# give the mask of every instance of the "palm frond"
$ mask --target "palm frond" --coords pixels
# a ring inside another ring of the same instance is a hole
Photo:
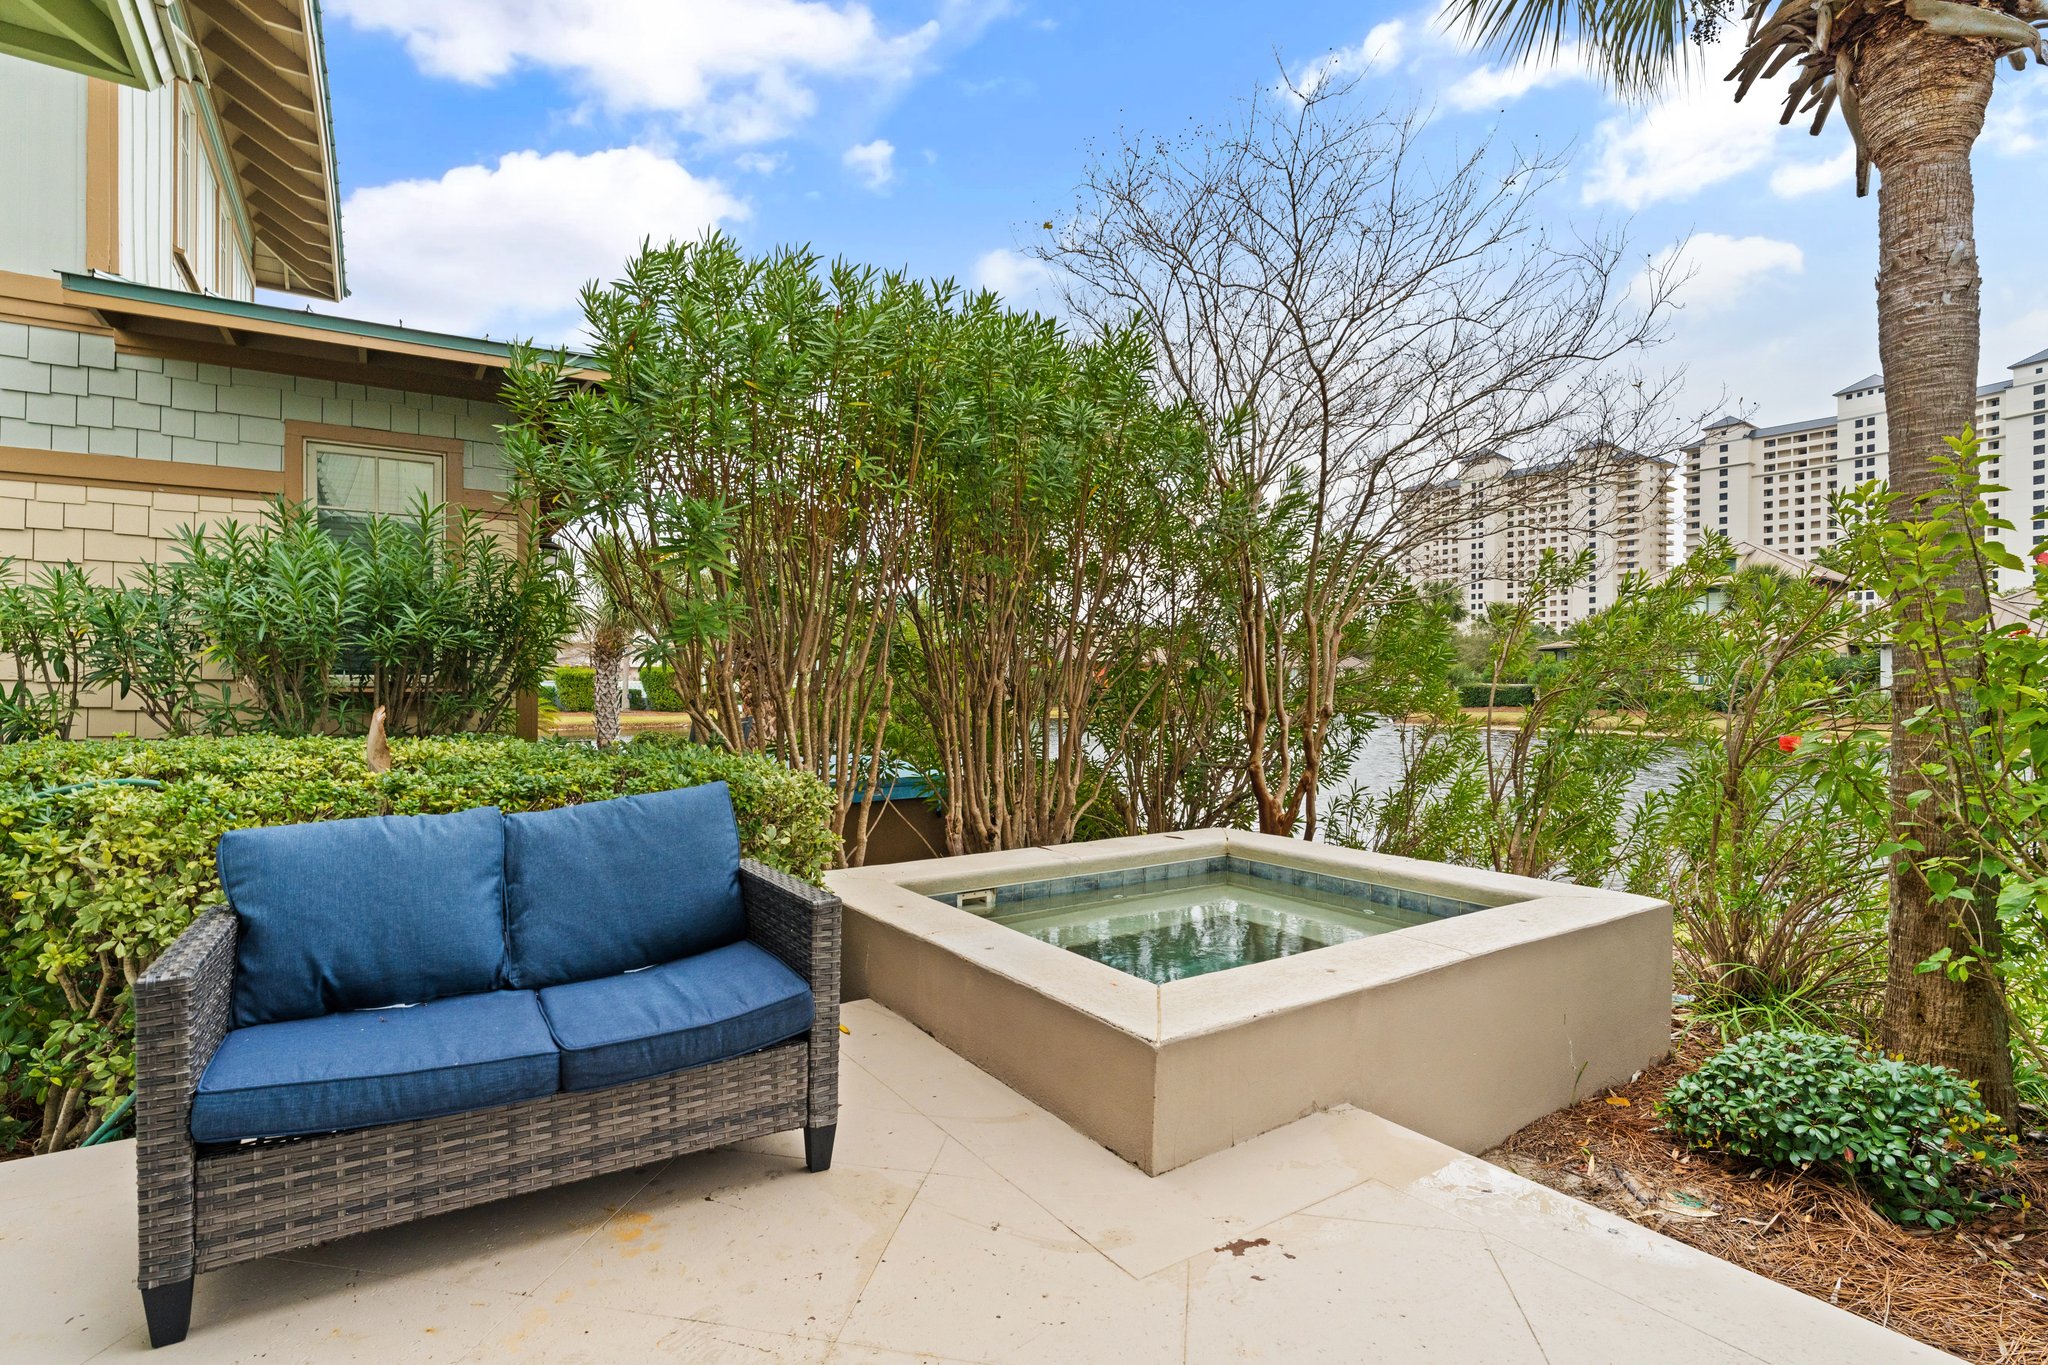
[[[1685,67],[1689,40],[1716,27],[1732,8],[1730,0],[1456,0],[1444,9],[1448,21],[1462,25],[1466,42],[1497,51],[1510,62],[1555,61],[1566,49],[1576,47],[1619,95],[1634,99],[1654,93]]]

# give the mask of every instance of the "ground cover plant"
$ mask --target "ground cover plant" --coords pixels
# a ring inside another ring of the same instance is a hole
[[[2048,1139],[2038,1110],[2023,1110],[2018,1156],[1998,1170],[1994,1188],[2013,1200],[1939,1235],[1885,1216],[1861,1190],[1827,1169],[1761,1165],[1747,1158],[1693,1148],[1678,1140],[1657,1112],[1658,1100],[1723,1047],[1718,1031],[1678,1018],[1672,1057],[1629,1083],[1538,1120],[1483,1155],[1491,1162],[1979,1365],[2048,1362]]]
[[[1940,1228],[1993,1209],[1999,1197],[1987,1188],[2015,1153],[1972,1087],[1949,1069],[1869,1054],[1841,1035],[1790,1030],[1748,1033],[1671,1086],[1657,1107],[1672,1134],[1692,1146],[1741,1156],[1771,1166],[1831,1170],[1868,1194],[1874,1207],[1898,1222]]]
[[[0,1119],[0,1151],[23,1145],[47,1152],[76,1144],[130,1090],[133,1073],[130,987],[144,968],[218,893],[212,850],[224,829],[356,816],[435,813],[492,805],[517,812],[722,780],[730,785],[746,854],[811,880],[833,862],[838,849],[830,793],[816,780],[764,757],[703,748],[655,735],[602,751],[583,745],[483,737],[391,740],[391,769],[373,771],[359,739],[254,737],[149,741],[79,741],[0,745],[0,984],[0,1066],[4,1066],[5,1114]]]

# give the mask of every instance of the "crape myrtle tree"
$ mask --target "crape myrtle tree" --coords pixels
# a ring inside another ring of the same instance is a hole
[[[1730,77],[1738,100],[1760,82],[1783,96],[1783,122],[1802,118],[1816,134],[1836,108],[1855,145],[1858,194],[1867,193],[1872,167],[1878,172],[1878,327],[1891,447],[1889,481],[1902,511],[1945,483],[1937,461],[1973,421],[1979,356],[1980,282],[1975,245],[1971,154],[1984,122],[1997,61],[2047,60],[2035,24],[2048,18],[2039,0],[1669,0],[1624,4],[1603,0],[1465,0],[1453,10],[1479,39],[1514,57],[1542,59],[1570,41],[1601,64],[1623,94],[1644,95],[1678,79],[1687,63],[1688,41],[1707,42],[1731,19],[1746,24],[1746,44]],[[1926,961],[1999,951],[1988,887],[1961,897],[1933,895],[1921,865],[1950,862],[1969,843],[1966,833],[1917,808],[1923,765],[1940,762],[1927,729],[1909,722],[1937,698],[1965,699],[1972,690],[1909,667],[1899,671],[1893,693],[1891,773],[1895,854],[1892,861],[1888,975],[1882,1037],[1886,1049],[1951,1067],[1978,1082],[1988,1108],[2010,1117],[2016,1103],[2005,1015],[1990,974],[1917,970]],[[1960,573],[1937,607],[1958,625],[1987,616],[1981,584]]]
[[[641,251],[618,281],[583,292],[599,386],[582,383],[565,355],[522,354],[508,384],[506,446],[520,489],[648,643],[645,658],[667,665],[691,719],[716,743],[771,753],[834,787],[851,863],[863,861],[872,815],[897,761],[928,765],[942,782],[949,852],[1068,841],[1121,769],[1090,740],[1124,735],[1167,680],[1158,670],[1136,678],[1177,523],[1203,504],[1202,425],[1157,395],[1149,336],[1127,323],[1077,337],[1055,321],[1005,309],[996,297],[782,250],[754,258],[716,235]]]
[[[1640,274],[1614,235],[1560,238],[1541,227],[1538,207],[1561,173],[1558,161],[1488,147],[1433,160],[1418,145],[1426,123],[1412,114],[1360,108],[1343,84],[1258,91],[1231,120],[1171,139],[1131,133],[1091,158],[1072,211],[1054,223],[1038,253],[1066,283],[1069,311],[1098,329],[1133,317],[1154,341],[1162,385],[1201,417],[1210,469],[1212,555],[1227,577],[1244,774],[1262,831],[1313,836],[1332,743],[1347,725],[1340,700],[1352,627],[1385,604],[1410,553],[1464,519],[1457,499],[1424,499],[1395,516],[1418,487],[1449,481],[1464,458],[1486,450],[1511,451],[1538,465],[1582,449],[1592,457],[1555,464],[1559,489],[1593,475],[1602,452],[1661,449],[1656,422],[1668,388],[1626,368],[1659,334],[1671,281],[1655,270]]]
[[[1007,311],[992,293],[959,299],[942,293],[934,325],[929,388],[907,545],[911,574],[904,610],[916,647],[902,676],[928,726],[946,789],[944,820],[950,853],[1071,841],[1079,821],[1114,789],[1117,754],[1149,703],[1175,684],[1167,670],[1151,666],[1141,627],[1156,576],[1168,573],[1179,520],[1200,500],[1203,466],[1200,428],[1185,412],[1156,400],[1149,338],[1134,326],[1113,327],[1078,342],[1050,318]]]
[[[697,733],[728,747],[772,752],[832,785],[855,863],[863,856],[878,780],[893,677],[889,662],[902,586],[906,476],[917,463],[917,315],[929,307],[920,287],[895,276],[789,249],[751,258],[731,239],[714,233],[698,241],[643,249],[614,283],[586,286],[581,303],[593,341],[587,363],[607,377],[600,387],[580,384],[567,356],[523,352],[508,382],[506,448],[521,489],[541,507],[553,537],[603,580],[600,591],[646,642],[645,660],[667,665]]]

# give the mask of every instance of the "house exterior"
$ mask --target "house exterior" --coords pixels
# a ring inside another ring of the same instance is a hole
[[[1872,373],[1836,391],[1833,414],[1764,426],[1727,415],[1706,426],[1698,440],[1684,448],[1685,535],[1689,550],[1713,533],[1805,562],[1841,536],[1830,502],[1837,492],[1889,478],[1884,376]],[[2006,491],[1987,496],[1990,509],[2016,526],[2000,538],[2021,557],[2048,532],[2048,350],[2008,365],[2007,377],[1979,386],[1974,427],[1982,439],[1985,479]],[[2000,570],[2000,588],[2007,593],[2024,591],[2032,581],[2028,571]]]
[[[1661,575],[1671,566],[1674,541],[1668,492],[1673,463],[1612,447],[1588,447],[1565,459],[1522,469],[1497,452],[1482,452],[1465,459],[1454,477],[1412,491],[1400,516],[1415,536],[1408,560],[1408,575],[1417,582],[1455,585],[1460,603],[1472,617],[1482,616],[1491,604],[1522,601],[1546,550],[1568,557],[1591,548],[1595,565],[1586,579],[1551,594],[1538,609],[1539,623],[1559,631],[1616,602],[1623,581],[1629,574]]]
[[[272,498],[306,499],[334,518],[407,508],[415,497],[502,512],[507,473],[497,429],[506,417],[495,401],[510,355],[499,343],[329,315],[257,300],[257,289],[331,303],[347,295],[340,211],[317,0],[0,0],[0,553],[18,573],[69,560],[106,582],[166,554],[179,527],[262,517]],[[146,722],[111,696],[98,696],[82,718],[86,735],[138,732]]]

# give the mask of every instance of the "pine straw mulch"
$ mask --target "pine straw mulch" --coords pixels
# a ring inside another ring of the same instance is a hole
[[[1495,1164],[1663,1232],[1714,1255],[1973,1362],[2048,1362],[2048,1138],[2042,1113],[2024,1113],[2028,1134],[2021,1161],[2001,1172],[2000,1183],[2026,1202],[1944,1233],[1912,1233],[1885,1219],[1852,1189],[1823,1175],[1767,1171],[1740,1159],[1686,1151],[1661,1129],[1653,1105],[1673,1082],[1711,1057],[1720,1045],[1709,1032],[1675,1034],[1673,1057],[1629,1084],[1538,1120],[1484,1155]]]

